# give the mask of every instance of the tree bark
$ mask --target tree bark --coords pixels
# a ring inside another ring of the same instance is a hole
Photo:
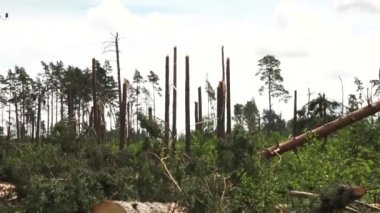
[[[295,90],[294,93],[294,108],[293,123],[293,135],[291,136],[296,137],[297,131],[297,90]]]
[[[122,101],[121,84],[120,69],[119,52],[119,43],[118,45],[119,40],[118,33],[116,33],[115,40],[116,56],[117,68],[118,84],[118,91],[119,105],[119,109],[121,113]]]
[[[221,50],[222,52],[222,79],[224,82],[225,78],[225,66],[224,51],[224,47],[223,45]]]
[[[17,101],[18,102],[17,96],[18,95],[14,94],[15,98],[15,108],[16,124],[17,140],[18,142],[20,138],[20,133],[19,118],[18,105]]]
[[[198,115],[199,117],[198,107],[198,103],[196,102],[194,102],[194,112],[195,124],[195,128],[198,132],[200,130],[199,125],[199,120]]]
[[[189,76],[189,56],[186,56],[185,61],[185,73],[186,71],[185,78],[185,121],[186,125],[185,146],[185,150],[187,154],[190,154],[191,152],[191,141],[190,122],[190,95],[189,86],[190,88],[189,81],[190,81]]]
[[[110,213],[108,212],[116,213],[139,212],[143,213],[146,212],[150,212],[165,213],[169,212],[174,213],[185,213],[189,212],[187,208],[176,203],[168,203],[146,202],[137,202],[117,201],[105,201],[95,206],[93,210],[93,213]]]
[[[93,101],[93,115],[94,127],[96,134],[98,144],[99,142],[100,144],[100,135],[99,126],[98,109],[96,89],[96,61],[94,57],[92,60],[92,83]]]
[[[120,111],[120,136],[119,134],[120,138],[119,150],[123,150],[125,145],[125,129],[126,111],[126,102],[127,86],[125,82],[123,85],[123,93]]]
[[[203,123],[202,106],[202,92],[201,87],[198,87],[198,127],[200,132],[204,131],[203,130]]]
[[[36,135],[35,141],[36,140],[38,142],[39,142],[40,130],[41,114],[41,101],[42,103],[41,96],[41,91],[38,95],[38,102],[37,117]]]
[[[177,135],[177,128],[176,124],[177,118],[177,49],[178,48],[174,47],[173,67],[173,103],[172,108],[173,112],[172,123],[172,141],[173,139],[172,145],[172,149],[174,150],[176,149]]]
[[[230,60],[228,57],[226,63],[227,68],[226,66],[227,87],[227,102],[226,100],[227,108],[227,134],[230,135],[231,133],[231,101],[230,84]]]
[[[319,138],[322,138],[330,134],[347,126],[360,120],[376,113],[380,110],[380,101],[377,102],[359,109],[344,116],[314,129],[298,136],[285,141],[277,145],[273,146],[261,151],[261,155],[264,157],[270,158],[274,156],[279,155],[290,150],[292,150],[299,146],[303,145],[307,140],[310,135],[315,135]]]
[[[170,120],[169,112],[170,100],[170,96],[169,73],[169,56],[166,56],[165,63],[165,129],[164,140],[165,144],[169,147],[169,128]]]
[[[224,138],[225,136],[225,97],[224,93],[225,89],[224,90],[225,86],[223,81],[220,81],[217,90],[217,134],[218,138]]]

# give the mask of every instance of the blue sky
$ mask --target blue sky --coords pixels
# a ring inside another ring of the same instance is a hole
[[[73,65],[85,68],[90,66],[91,58],[95,57],[101,61],[108,59],[114,64],[114,55],[110,53],[103,53],[104,42],[111,38],[111,33],[119,32],[122,37],[120,42],[122,77],[130,80],[134,71],[138,69],[146,76],[151,69],[164,78],[164,59],[166,55],[171,56],[173,47],[178,46],[179,82],[183,80],[184,56],[189,54],[191,64],[192,92],[199,86],[203,86],[207,74],[212,85],[216,86],[221,77],[220,48],[224,44],[226,56],[231,57],[232,103],[244,103],[254,97],[260,109],[267,108],[267,97],[259,95],[257,91],[262,84],[254,74],[258,71],[257,61],[266,54],[273,54],[280,60],[285,87],[292,93],[297,89],[299,94],[299,106],[306,102],[308,87],[315,94],[325,92],[330,99],[341,100],[339,75],[342,79],[345,87],[345,97],[354,92],[353,80],[356,75],[369,87],[368,81],[378,77],[380,41],[380,1],[374,0],[259,0],[238,0],[234,1],[220,0],[159,0],[32,0],[16,1],[0,0],[0,13],[10,12],[10,19],[0,22],[0,75],[17,65],[22,66],[33,76],[42,71],[41,60],[49,62],[61,60],[67,65]],[[273,108],[285,118],[292,118],[292,104],[274,103]],[[163,117],[163,110],[159,110],[158,115]],[[191,99],[196,101],[195,92]],[[180,102],[179,108],[183,107]]]

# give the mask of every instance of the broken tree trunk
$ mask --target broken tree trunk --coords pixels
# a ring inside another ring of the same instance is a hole
[[[127,85],[126,81],[123,85],[122,100],[120,110],[121,108],[120,115],[120,132],[119,150],[123,150],[125,145],[126,136],[125,132],[126,128],[125,129],[126,123],[126,108],[127,90]]]
[[[185,61],[185,73],[186,71],[185,78],[185,125],[186,130],[185,139],[185,148],[186,154],[190,154],[191,150],[191,141],[190,122],[190,93],[189,86],[190,88],[189,69],[189,56],[186,56]]]
[[[225,85],[224,81],[220,81],[218,86],[217,89],[217,134],[218,138],[224,138],[225,136]]]
[[[331,122],[328,123],[300,135],[296,137],[291,138],[277,145],[273,146],[261,151],[261,155],[268,158],[275,156],[294,149],[299,146],[305,143],[308,138],[309,134],[315,135],[319,138],[322,138],[353,123],[376,113],[380,111],[380,101],[376,102],[348,114]]]
[[[93,115],[94,127],[96,134],[97,142],[100,143],[100,135],[99,126],[98,109],[97,102],[96,85],[96,61],[94,57],[92,60],[92,83],[93,101]]]
[[[165,61],[165,100],[165,128],[164,141],[166,145],[170,146],[169,141],[169,112],[170,98],[170,94],[169,75],[169,56],[166,56]]]
[[[230,84],[230,60],[231,59],[227,58],[226,64],[226,68],[227,86],[227,102],[226,100],[227,107],[226,105],[227,113],[227,130],[226,130],[228,135],[232,134],[231,133],[231,101]]]
[[[169,203],[147,202],[138,202],[116,201],[105,201],[93,207],[93,213],[123,213],[132,212],[147,213],[151,212],[164,213],[172,212],[173,213],[184,213],[189,212],[187,208],[176,203]]]
[[[177,129],[176,125],[177,117],[177,49],[178,48],[174,47],[173,66],[173,103],[172,108],[173,112],[172,121],[172,149],[174,150],[176,149],[177,135]]]
[[[194,104],[194,113],[195,123],[195,127],[196,131],[199,131],[199,119],[198,115],[199,117],[198,108],[198,104],[196,101]]]
[[[202,92],[201,87],[198,87],[198,122],[199,126],[198,127],[200,132],[204,131],[203,130],[203,122],[202,105]]]

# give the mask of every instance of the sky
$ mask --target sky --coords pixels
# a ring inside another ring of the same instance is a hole
[[[366,87],[370,87],[368,80],[378,79],[380,39],[380,1],[376,0],[249,0],[237,0],[233,1],[221,0],[93,0],[20,0],[16,1],[0,0],[0,14],[9,13],[9,19],[0,22],[0,74],[4,74],[16,65],[24,67],[31,77],[42,71],[41,61],[49,62],[61,60],[66,65],[72,65],[84,68],[91,66],[91,59],[95,58],[102,62],[108,59],[115,68],[115,52],[104,52],[105,42],[110,41],[116,32],[120,33],[121,69],[121,77],[127,79],[131,79],[136,68],[146,77],[151,69],[160,76],[161,86],[164,87],[165,56],[169,55],[172,68],[173,47],[178,46],[178,125],[180,131],[184,130],[184,89],[185,55],[190,56],[191,103],[197,101],[197,86],[204,87],[206,76],[215,88],[222,77],[221,46],[225,46],[225,56],[231,59],[231,92],[232,104],[244,103],[254,98],[260,110],[268,108],[267,95],[260,96],[258,90],[263,83],[255,74],[258,70],[258,60],[268,54],[273,55],[282,62],[280,66],[285,88],[292,94],[295,89],[298,93],[298,106],[305,105],[309,88],[314,98],[319,93],[326,93],[327,98],[341,101],[342,92],[339,77],[342,79],[346,104],[349,93],[355,93],[354,77],[361,79]],[[274,102],[272,107],[286,119],[292,118],[293,105],[291,98],[287,104]],[[157,116],[164,118],[164,98],[157,101]],[[206,95],[203,97],[203,115],[207,112]],[[194,104],[190,104],[193,113]]]

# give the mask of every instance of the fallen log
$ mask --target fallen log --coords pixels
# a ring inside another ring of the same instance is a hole
[[[7,198],[10,200],[15,199],[17,197],[16,194],[16,190],[15,185],[14,185],[10,183],[4,182],[0,182],[0,199]]]
[[[93,213],[136,213],[134,212],[143,213],[149,213],[153,212],[158,213],[187,213],[188,211],[186,207],[182,206],[177,203],[170,203],[148,202],[138,202],[116,201],[105,201],[93,207]]]
[[[378,101],[359,109],[344,116],[307,132],[287,140],[274,146],[268,148],[261,151],[261,155],[267,158],[270,158],[274,156],[279,155],[290,150],[293,150],[299,146],[303,145],[307,140],[310,135],[316,135],[317,138],[322,138],[355,122],[372,115],[380,111],[380,101]]]
[[[314,199],[319,197],[319,201],[316,206],[312,207],[312,212],[321,213],[333,212],[336,210],[344,209],[351,212],[360,212],[353,208],[352,204],[355,203],[361,204],[364,207],[369,209],[374,210],[374,208],[362,202],[358,201],[358,199],[362,198],[366,192],[366,189],[362,187],[353,187],[344,185],[340,185],[335,188],[323,193],[319,194],[312,193],[308,192],[298,191],[290,191],[288,195],[299,198]]]

